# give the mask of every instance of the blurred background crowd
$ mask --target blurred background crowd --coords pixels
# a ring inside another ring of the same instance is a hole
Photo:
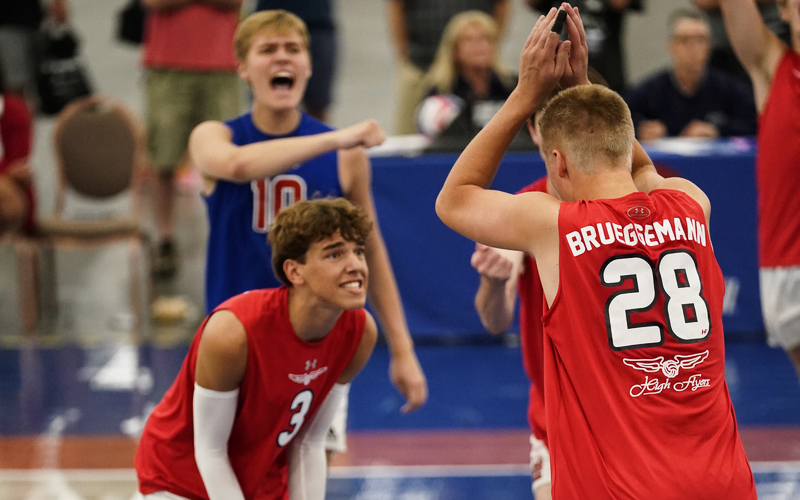
[[[307,92],[306,110],[336,127],[375,117],[390,134],[423,133],[431,139],[447,129],[448,135],[469,135],[485,124],[515,84],[517,53],[538,13],[560,3],[546,0],[472,0],[424,2],[393,0],[380,2],[247,0],[243,1],[153,1],[25,0],[0,6],[0,57],[5,95],[22,96],[33,119],[29,126],[15,118],[15,99],[8,96],[4,124],[4,143],[30,142],[30,155],[16,152],[13,145],[5,147],[3,176],[18,177],[17,185],[32,182],[33,193],[39,194],[38,214],[51,212],[54,161],[51,144],[52,118],[69,97],[53,96],[52,79],[74,78],[68,91],[76,96],[93,92],[116,97],[145,119],[152,137],[157,126],[148,115],[148,99],[154,99],[154,74],[166,68],[195,74],[210,70],[180,58],[191,51],[191,42],[166,51],[158,46],[169,41],[157,33],[163,23],[145,19],[148,12],[162,13],[204,2],[228,10],[220,19],[198,19],[181,29],[227,37],[236,18],[258,9],[283,8],[295,11],[308,24],[312,38],[314,76]],[[710,137],[755,134],[755,114],[748,80],[732,53],[715,0],[687,0],[663,2],[640,0],[581,0],[576,3],[581,8],[591,52],[590,63],[614,89],[623,94],[631,106],[640,140],[682,135]],[[159,172],[154,201],[160,243],[169,244],[172,228],[162,220],[170,217],[173,176],[164,176],[163,162],[178,163],[174,158],[149,158]],[[231,54],[221,54],[216,67],[209,69],[231,75],[219,85],[237,87],[242,99],[226,103],[220,119],[246,108],[248,100],[233,74],[236,64]],[[789,30],[780,20],[774,0],[758,2],[769,27],[785,39]],[[32,131],[29,139],[11,139],[10,122]],[[27,171],[6,167],[19,159],[13,155],[28,157]],[[77,65],[53,76],[53,60]],[[140,26],[155,31],[139,45]],[[155,262],[164,275],[170,276],[170,262]]]
[[[90,95],[110,96],[146,137],[142,151],[136,150],[134,185],[145,195],[125,201],[144,220],[148,267],[133,263],[129,273],[147,273],[153,280],[132,288],[131,296],[143,295],[156,322],[200,317],[206,221],[199,191],[200,177],[185,158],[189,131],[201,121],[227,119],[246,111],[252,98],[238,76],[231,38],[238,21],[255,10],[286,8],[305,20],[311,36],[313,74],[304,99],[304,110],[337,128],[374,117],[389,134],[416,139],[400,143],[399,152],[460,151],[500,107],[516,84],[517,54],[538,14],[560,3],[548,0],[389,0],[362,2],[351,0],[20,0],[0,5],[0,133],[0,234],[20,237],[14,250],[0,248],[0,316],[3,320],[0,337],[43,328],[40,316],[60,304],[53,327],[69,329],[96,316],[99,302],[125,298],[126,276],[107,272],[117,266],[97,257],[94,262],[44,259],[30,265],[36,235],[64,237],[67,241],[131,236],[129,219],[110,227],[79,227],[63,221],[97,213],[96,204],[81,205],[88,199],[107,198],[114,212],[117,194],[129,188],[87,171],[67,174],[65,156],[101,151],[105,162],[122,150],[102,140],[83,142],[59,125],[71,102]],[[591,66],[611,88],[621,93],[631,108],[638,138],[644,142],[669,137],[721,138],[756,134],[756,115],[750,82],[732,52],[716,0],[576,0],[586,29]],[[769,28],[786,41],[790,31],[780,18],[775,0],[759,0],[758,7]],[[124,331],[137,317],[140,302],[132,301],[132,312],[101,319],[101,330],[111,324]],[[58,268],[61,282],[38,284],[42,267]],[[100,276],[108,281],[93,294],[85,286]],[[518,149],[536,149],[525,134],[520,134]],[[76,177],[93,177],[89,186],[76,186]],[[36,307],[27,307],[26,291]],[[109,125],[98,123],[93,126],[109,131]]]

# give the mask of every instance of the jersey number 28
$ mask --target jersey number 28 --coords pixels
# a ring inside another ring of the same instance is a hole
[[[614,292],[606,303],[605,312],[609,345],[615,351],[661,345],[664,341],[664,332],[660,322],[631,323],[631,313],[650,311],[657,302],[659,292],[663,295],[665,324],[670,335],[678,341],[684,343],[702,342],[707,339],[710,329],[710,318],[708,304],[702,293],[703,287],[696,261],[692,254],[684,250],[665,251],[660,257],[656,267],[650,259],[640,255],[629,255],[612,258],[605,262],[600,271],[601,283],[607,287],[620,287],[628,280],[633,280],[633,287]]]
[[[267,233],[271,224],[277,214],[281,209],[292,205],[307,198],[307,186],[305,181],[301,176],[290,174],[284,174],[268,179],[251,181],[251,188],[253,195],[253,219],[252,226],[253,230],[259,233]]]

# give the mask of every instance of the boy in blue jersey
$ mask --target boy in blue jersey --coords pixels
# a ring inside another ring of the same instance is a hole
[[[371,169],[364,149],[382,143],[386,136],[376,121],[369,120],[337,131],[302,112],[299,108],[311,70],[308,33],[302,20],[285,10],[256,12],[240,23],[234,41],[240,77],[247,82],[254,94],[251,112],[227,122],[208,121],[198,125],[191,134],[188,148],[191,159],[203,174],[203,190],[207,205],[210,229],[206,268],[206,310],[210,311],[224,300],[247,290],[280,286],[271,269],[271,251],[266,238],[272,220],[280,209],[301,200],[329,196],[342,196],[364,209],[376,221],[371,191]],[[390,349],[390,379],[407,400],[401,411],[413,411],[427,400],[427,382],[416,357],[384,241],[376,225],[366,243],[368,264],[372,275],[368,298],[381,323]]]

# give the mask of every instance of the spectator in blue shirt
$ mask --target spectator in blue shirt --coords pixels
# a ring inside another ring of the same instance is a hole
[[[710,27],[704,13],[689,9],[679,9],[670,16],[670,37],[668,46],[672,59],[672,66],[647,78],[626,93],[626,99],[631,111],[638,139],[646,141],[667,137],[692,137],[711,138],[754,135],[756,131],[756,113],[752,95],[744,84],[727,74],[708,65],[711,50]]]

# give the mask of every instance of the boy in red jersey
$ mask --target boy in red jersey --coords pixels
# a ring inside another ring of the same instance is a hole
[[[406,401],[400,410],[404,413],[419,409],[428,399],[427,382],[415,352],[387,249],[379,228],[371,187],[371,165],[364,149],[383,143],[386,135],[375,120],[369,120],[337,131],[302,112],[300,106],[311,71],[308,30],[302,20],[285,10],[255,12],[239,24],[234,39],[240,76],[254,93],[251,111],[227,122],[209,121],[198,125],[191,134],[188,153],[203,177],[203,192],[209,223],[205,288],[207,314],[228,298],[248,290],[279,286],[269,267],[271,249],[264,236],[274,216],[282,208],[302,199],[344,197],[365,210],[376,224],[366,242],[372,282],[369,292],[370,303],[381,325],[390,353],[389,378]],[[329,436],[329,451],[346,451],[346,397]]]
[[[226,300],[208,316],[196,335],[178,377],[147,421],[135,460],[140,492],[148,499],[175,498],[221,500],[324,499],[326,478],[325,435],[348,384],[367,362],[378,336],[375,321],[364,309],[368,277],[364,243],[373,225],[366,213],[342,198],[299,202],[279,213],[269,233],[275,273],[286,286],[274,289],[253,290]]]
[[[577,10],[566,4],[569,41],[560,42],[551,29],[556,17],[555,8],[538,20],[521,53],[519,83],[507,102],[462,153],[448,177],[436,202],[437,213],[447,225],[478,243],[530,253],[536,260],[547,306],[544,318],[544,367],[546,424],[552,471],[552,497],[558,500],[672,499],[677,498],[755,500],[754,481],[739,436],[724,376],[724,342],[721,316],[724,282],[708,237],[709,200],[702,191],[685,179],[661,177],[636,141],[629,109],[616,92],[587,82],[585,35]],[[562,202],[540,191],[514,195],[487,189],[512,138],[558,83],[566,89],[546,105],[541,120],[542,147],[550,180]]]
[[[515,305],[518,291],[520,302],[520,344],[524,369],[531,383],[529,389],[528,420],[531,431],[529,439],[531,445],[530,462],[532,481],[532,491],[536,500],[549,500],[551,496],[550,458],[547,443],[544,403],[543,328],[541,321],[543,314],[543,291],[535,261],[532,257],[521,252],[490,247],[478,243],[471,259],[471,264],[482,277],[475,299],[475,306],[484,327],[494,335],[499,335],[508,329],[513,322]],[[540,156],[546,161],[541,146],[540,122],[542,109],[538,109],[526,124],[532,140],[539,149]],[[534,191],[545,192],[554,197],[558,196],[546,175],[523,188],[515,194]],[[606,79],[590,66],[587,71],[589,82],[608,86]],[[560,90],[556,89],[550,99]],[[581,50],[580,45],[572,50]]]
[[[778,0],[781,16],[791,28],[791,48],[779,39],[764,23],[753,0],[720,0],[720,6],[733,49],[752,81],[759,119],[756,171],[758,204],[760,288],[762,308],[768,343],[773,346],[782,346],[800,375],[800,198],[796,195],[800,187],[800,130],[797,125],[800,114],[800,0]]]

